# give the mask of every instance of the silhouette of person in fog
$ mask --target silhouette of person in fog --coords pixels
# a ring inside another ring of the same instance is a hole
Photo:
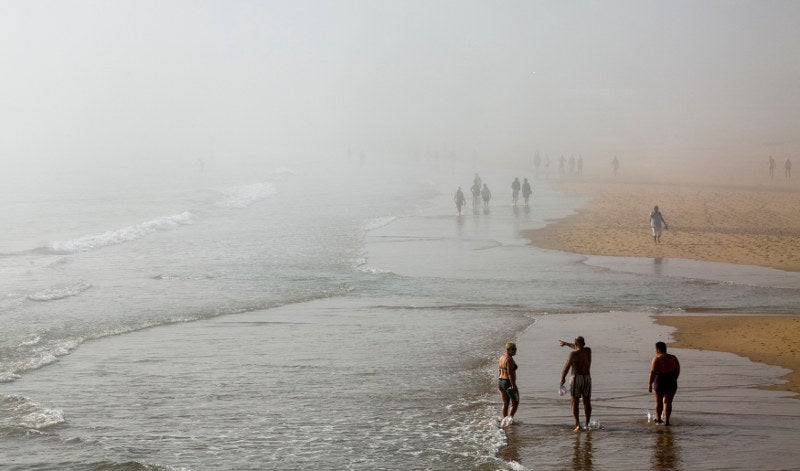
[[[616,176],[618,175],[618,171],[620,166],[618,158],[615,156],[612,161],[612,169],[615,177]]]
[[[473,197],[473,208],[477,208],[478,206],[479,197],[481,192],[481,188],[479,184],[478,183],[474,183],[471,188],[471,192]]]
[[[787,158],[784,164],[785,176],[786,180],[790,178],[791,169],[792,165],[790,160],[787,156]]]
[[[776,163],[775,159],[771,156],[769,158],[769,174],[771,179],[775,178],[774,177],[774,170],[776,167]]]
[[[511,185],[512,191],[512,202],[514,206],[516,206],[518,201],[518,198],[521,187],[518,177],[515,177],[514,180]]]
[[[480,193],[483,200],[483,205],[485,210],[489,208],[489,202],[492,196],[487,184],[484,183]]]
[[[524,204],[527,206],[529,203],[529,198],[532,193],[532,190],[527,178],[524,178],[524,181],[522,185],[522,193],[524,201]]]
[[[466,206],[466,200],[462,190],[460,185],[454,195],[454,201],[456,205],[459,217],[461,214],[462,206]]]

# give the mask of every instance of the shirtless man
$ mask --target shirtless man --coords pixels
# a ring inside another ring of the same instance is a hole
[[[574,349],[570,354],[566,363],[562,371],[562,375],[560,385],[564,386],[567,374],[571,371],[569,392],[570,392],[572,412],[575,422],[575,432],[581,431],[579,416],[579,399],[583,398],[584,409],[586,418],[586,426],[588,427],[590,421],[591,411],[591,378],[590,374],[591,358],[591,349],[585,346],[585,340],[581,335],[575,338],[574,343],[570,343],[560,340],[559,341],[560,346],[568,346]]]
[[[654,393],[656,404],[656,419],[655,423],[659,424],[664,423],[665,426],[669,426],[672,409],[672,402],[677,390],[677,380],[680,373],[680,365],[676,356],[667,353],[667,348],[665,342],[658,342],[655,344],[656,354],[651,362],[651,369],[648,381],[648,391]],[[664,418],[662,423],[662,410],[664,414]]]

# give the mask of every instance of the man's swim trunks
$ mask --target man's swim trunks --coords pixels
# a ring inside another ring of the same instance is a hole
[[[660,393],[676,390],[678,386],[677,383],[677,376],[673,371],[668,373],[657,373],[655,379],[653,383],[653,390]]]
[[[570,392],[571,396],[576,398],[585,397],[591,397],[591,379],[590,375],[573,375],[570,379]]]

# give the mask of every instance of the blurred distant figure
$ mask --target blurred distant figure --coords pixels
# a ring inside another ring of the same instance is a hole
[[[771,155],[769,158],[769,174],[771,179],[775,178],[774,177],[774,169],[776,168],[776,164],[775,160]]]
[[[530,183],[529,183],[527,178],[524,178],[524,181],[522,185],[522,193],[524,201],[524,203],[527,207],[529,204],[529,198],[532,193],[532,191]]]
[[[462,190],[460,186],[459,186],[454,196],[454,201],[456,205],[459,217],[461,215],[462,207],[466,205],[466,200]]]
[[[568,162],[569,168],[569,175],[574,175],[575,173],[576,160],[574,156],[575,155],[571,155]]]
[[[559,176],[564,176],[565,172],[565,164],[566,160],[564,156],[562,155],[561,155],[558,161],[559,165],[558,170]]]
[[[579,176],[582,175],[583,165],[583,161],[582,156],[579,155],[577,161],[577,172]]]
[[[791,168],[792,165],[790,160],[787,156],[787,158],[784,164],[785,176],[786,180],[790,178]]]
[[[511,185],[512,191],[512,203],[515,207],[517,205],[519,193],[521,188],[521,185],[519,180],[518,177],[515,177],[514,180]]]
[[[615,156],[612,161],[612,169],[615,177],[616,176],[618,175],[618,171],[620,166],[618,158]]]
[[[490,191],[486,183],[484,183],[482,188],[480,192],[483,202],[483,206],[485,210],[489,208],[489,202],[492,196]]]
[[[471,188],[471,192],[473,197],[473,208],[475,209],[478,207],[478,203],[481,191],[481,187],[479,183],[477,183],[477,182],[473,184]]]
[[[545,179],[548,179],[549,174],[550,160],[548,155],[545,155],[544,161],[545,175]]]
[[[662,232],[662,225],[665,230],[667,230],[668,226],[664,218],[657,205],[656,205],[653,210],[650,214],[650,224],[653,237],[655,243],[660,245],[660,240]]]
[[[538,153],[534,155],[533,162],[534,164],[536,177],[540,176],[539,175],[539,170],[541,163],[541,159],[539,154]]]
[[[677,382],[680,372],[680,365],[676,356],[667,353],[667,348],[665,342],[658,342],[655,344],[656,354],[651,362],[651,368],[648,383],[648,388],[649,392],[654,393],[656,404],[656,418],[655,423],[669,426],[673,399],[677,391],[678,386]],[[662,410],[663,412],[663,422],[662,419]]]
[[[476,173],[474,178],[473,183],[475,185],[480,189],[481,188],[482,180],[478,173]]]

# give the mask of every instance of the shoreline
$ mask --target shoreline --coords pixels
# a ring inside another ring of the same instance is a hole
[[[796,345],[797,336],[800,331],[800,316],[731,315],[719,314],[689,316],[679,315],[653,316],[657,324],[676,328],[672,342],[668,342],[669,348],[676,348],[734,353],[747,358],[754,362],[783,367],[792,371],[780,377],[786,383],[761,386],[760,389],[791,392],[796,399],[800,399],[800,349]]]
[[[523,231],[522,235],[537,247],[590,255],[657,258],[677,258],[760,266],[789,271],[800,271],[800,220],[797,216],[797,209],[800,205],[800,189],[789,187],[768,188],[737,185],[701,186],[683,184],[615,182],[592,180],[584,181],[568,180],[551,183],[554,189],[562,193],[591,196],[591,201],[575,214],[538,229]],[[658,204],[670,230],[664,231],[661,244],[656,245],[650,232],[649,212]]]
[[[575,214],[539,229],[523,231],[522,236],[529,239],[531,245],[541,248],[590,255],[629,257],[686,259],[768,267],[786,271],[800,271],[800,218],[796,217],[800,201],[800,189],[783,186],[768,188],[732,184],[719,186],[617,181],[590,181],[562,180],[551,184],[559,192],[592,196],[590,202]],[[780,378],[787,383],[765,386],[761,389],[791,392],[800,400],[800,353],[794,343],[800,334],[800,315],[753,315],[712,314],[677,316],[669,315],[653,316],[657,323],[677,328],[671,347],[730,352],[757,362],[784,367],[792,371]],[[662,244],[656,245],[649,231],[648,213],[657,203],[671,228],[662,235]]]

